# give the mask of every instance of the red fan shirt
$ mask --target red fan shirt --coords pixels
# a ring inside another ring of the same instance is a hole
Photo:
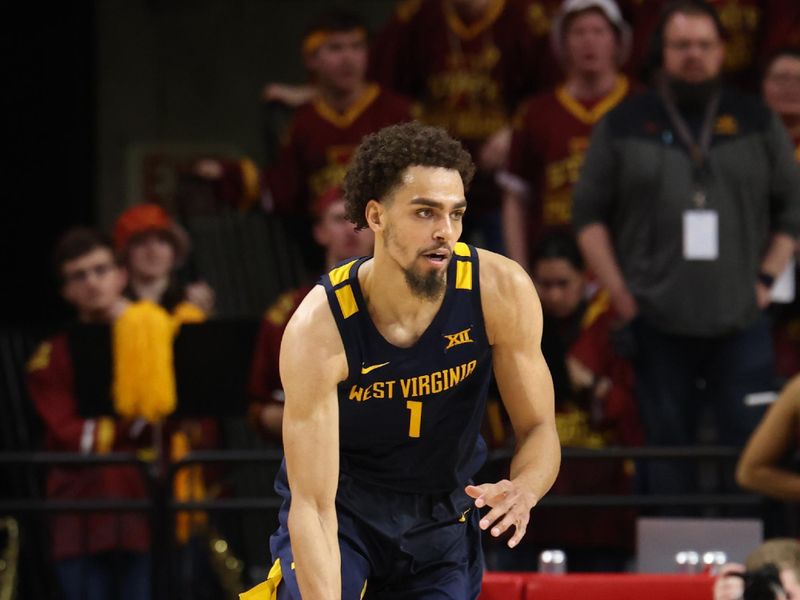
[[[412,119],[412,107],[410,102],[374,84],[370,84],[355,104],[345,113],[338,113],[321,99],[317,99],[299,108],[292,121],[276,163],[266,170],[266,182],[272,196],[277,211],[284,214],[309,215],[315,200],[331,187],[341,184],[352,155],[363,137],[384,127]]]
[[[43,343],[28,364],[28,388],[35,407],[44,424],[44,448],[52,451],[94,453],[106,450],[131,451],[137,447],[127,439],[125,429],[119,421],[114,421],[113,434],[103,442],[101,419],[85,419],[79,416],[75,392],[74,373],[66,334],[61,334]],[[58,513],[51,520],[52,549],[55,561],[114,550],[145,552],[149,549],[150,537],[147,514],[113,512],[101,513]],[[148,497],[145,480],[136,466],[116,466],[76,468],[55,466],[47,473],[46,494],[49,499],[68,500],[99,499],[140,499]]]
[[[522,105],[515,119],[508,171],[526,182],[530,190],[533,209],[530,213],[529,228],[530,239],[536,239],[543,229],[563,227],[571,225],[572,209],[571,195],[584,159],[593,127],[603,116],[631,93],[632,86],[626,76],[620,76],[609,94],[592,102],[582,102],[572,97],[562,85],[552,91],[535,96]]]
[[[464,23],[448,0],[407,0],[399,5],[393,18],[377,39],[372,54],[371,74],[382,83],[421,102],[423,121],[444,127],[454,136],[463,141],[474,155],[485,140],[508,123],[518,103],[541,85],[538,78],[544,55],[542,44],[549,34],[549,13],[543,6],[556,5],[561,2],[535,2],[519,0],[491,0],[483,16],[474,23]]]

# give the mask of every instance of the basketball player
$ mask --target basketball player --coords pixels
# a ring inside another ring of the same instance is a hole
[[[467,152],[441,129],[410,122],[386,128],[364,139],[344,180],[348,215],[358,228],[370,227],[375,236],[375,257],[352,260],[330,271],[308,295],[288,324],[281,350],[281,377],[285,388],[284,436],[285,462],[275,486],[284,499],[278,531],[270,538],[274,564],[266,581],[241,598],[340,599],[462,599],[478,597],[483,569],[479,530],[499,536],[510,530],[509,546],[514,548],[525,534],[531,510],[551,486],[559,469],[560,449],[554,423],[552,380],[540,350],[542,320],[540,303],[530,279],[517,264],[501,256],[458,242],[466,207],[465,190],[475,169]],[[485,459],[486,447],[478,434],[492,368],[514,428],[517,446],[508,480],[474,485],[471,479]]]

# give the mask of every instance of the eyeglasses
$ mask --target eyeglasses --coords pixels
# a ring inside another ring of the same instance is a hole
[[[109,273],[115,268],[113,264],[107,263],[102,263],[89,268],[73,271],[64,275],[64,280],[66,284],[79,283],[85,282],[92,274],[99,278],[103,277]]]
[[[700,40],[696,41],[688,40],[678,40],[674,41],[669,41],[665,42],[665,46],[670,49],[679,52],[686,52],[695,47],[703,53],[708,53],[719,47],[719,42],[715,40]]]

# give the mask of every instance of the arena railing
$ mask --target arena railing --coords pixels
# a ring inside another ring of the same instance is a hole
[[[548,495],[541,502],[541,506],[564,507],[606,507],[715,506],[756,505],[761,502],[760,496],[737,492],[721,494],[701,493],[681,496],[646,494],[593,495]],[[598,449],[562,448],[562,460],[613,459],[654,460],[652,459],[736,461],[740,449],[721,446],[670,447],[614,447]],[[26,467],[127,465],[137,465],[154,487],[153,462],[143,460],[133,453],[112,453],[101,456],[51,452],[1,452],[0,467]],[[111,510],[146,510],[152,507],[152,500],[39,500],[27,498],[13,499],[0,499],[0,513]],[[241,464],[276,463],[282,461],[283,453],[276,449],[257,450],[230,450],[196,451],[167,467],[165,488],[169,489],[178,470],[193,464]],[[280,506],[279,498],[242,497],[191,502],[178,502],[170,498],[166,508],[173,510],[210,510],[214,511],[274,509]],[[510,451],[500,450],[489,453],[488,462],[508,461],[512,455]]]
[[[278,496],[220,498],[189,502],[179,502],[172,497],[174,477],[182,469],[195,464],[211,465],[278,464],[284,456],[278,448],[252,450],[228,450],[196,451],[160,470],[158,461],[147,461],[132,453],[112,453],[104,455],[86,455],[75,453],[37,452],[0,452],[0,469],[45,469],[52,466],[84,467],[110,465],[133,465],[139,468],[148,482],[149,497],[136,499],[95,499],[57,500],[42,498],[0,498],[0,515],[42,515],[62,512],[129,511],[142,512],[150,515],[152,525],[154,598],[158,600],[172,597],[174,573],[170,570],[170,557],[175,544],[175,515],[180,511],[234,512],[251,511],[276,511],[282,502]],[[675,507],[758,507],[764,500],[759,496],[741,492],[725,493],[701,493],[681,496],[645,494],[562,495],[550,494],[541,501],[540,506],[565,508],[612,507],[646,508]],[[598,459],[627,459],[642,461],[661,459],[702,461],[708,460],[732,464],[739,456],[740,449],[720,446],[690,446],[686,447],[617,447],[598,449],[562,448],[563,461]],[[490,453],[487,461],[496,463],[510,460],[511,451],[499,450]]]
[[[720,494],[701,493],[689,495],[626,494],[612,495],[561,495],[549,494],[540,502],[539,506],[556,507],[699,507],[754,506],[761,503],[761,496],[737,492]],[[733,463],[739,456],[740,450],[732,447],[718,446],[687,446],[683,447],[617,447],[598,449],[562,448],[562,460],[613,459],[651,460],[658,459],[687,460],[710,460]],[[182,460],[171,464],[169,468],[173,476],[178,470],[191,464],[250,463],[281,460],[284,454],[279,450],[241,450],[237,451],[204,451],[192,452]],[[236,498],[198,502],[170,502],[172,510],[213,510],[272,509],[281,504],[265,498]],[[509,461],[513,453],[509,449],[490,452],[487,462]]]

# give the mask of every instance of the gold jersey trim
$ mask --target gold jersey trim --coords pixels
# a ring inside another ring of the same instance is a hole
[[[335,289],[335,294],[342,312],[343,318],[347,319],[358,311],[358,306],[353,291],[352,287],[349,283],[342,285],[350,278],[353,265],[357,262],[357,258],[345,264],[330,271],[329,276],[332,285]]]
[[[380,92],[380,86],[376,84],[368,84],[361,95],[351,107],[341,114],[337,112],[320,98],[314,100],[313,105],[319,116],[342,130],[352,125],[376,99]]]
[[[351,285],[348,284],[334,291],[335,293],[344,319],[346,319],[358,312],[358,308],[354,294]]]
[[[277,594],[278,586],[283,579],[280,559],[276,559],[269,572],[266,580],[253,588],[239,595],[239,600],[277,600]]]
[[[468,290],[472,290],[472,264],[470,261],[462,260],[458,260],[456,267],[456,289]]]
[[[31,373],[48,368],[51,362],[52,346],[51,342],[43,342],[37,349],[32,357],[28,362],[26,366],[28,373]]]
[[[582,122],[589,125],[593,125],[599,121],[605,114],[613,108],[628,94],[630,87],[629,81],[625,75],[619,75],[611,91],[597,104],[592,109],[588,109],[580,102],[568,93],[565,85],[559,86],[555,92],[557,100],[563,105],[565,109],[577,119]]]
[[[443,0],[443,8],[446,21],[449,27],[456,35],[464,40],[469,40],[473,39],[490,27],[497,19],[505,8],[506,0],[491,0],[491,1],[484,14],[479,20],[469,25],[465,24],[455,10],[451,0]]]
[[[465,243],[461,242],[457,242],[454,247],[454,252],[457,256],[470,257],[471,253],[469,246]]]
[[[335,287],[342,283],[350,277],[350,272],[357,259],[355,259],[330,271],[329,276],[332,286]]]
[[[113,447],[115,439],[116,428],[113,419],[109,417],[100,417],[97,422],[96,430],[95,449],[96,453],[101,455],[109,453]]]
[[[589,327],[605,312],[611,307],[610,296],[606,289],[601,289],[590,303],[582,319],[581,327],[585,329]]]

